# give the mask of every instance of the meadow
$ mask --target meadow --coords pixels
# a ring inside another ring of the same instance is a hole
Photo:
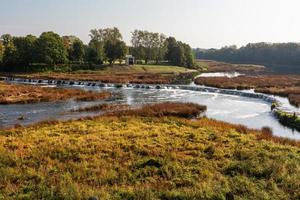
[[[269,129],[265,128],[261,131],[251,130],[239,125],[234,125],[205,118],[195,119],[186,119],[184,115],[175,114],[176,118],[169,113],[170,106],[165,106],[165,114],[154,115],[162,105],[152,106],[137,110],[136,114],[131,113],[125,116],[113,115],[62,122],[45,122],[27,127],[23,127],[0,131],[0,199],[126,199],[150,200],[154,199],[173,200],[212,199],[300,199],[300,143],[279,138],[273,137]],[[188,106],[201,112],[201,108],[192,104],[184,106]]]

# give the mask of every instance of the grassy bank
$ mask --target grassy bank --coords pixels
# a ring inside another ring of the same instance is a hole
[[[106,66],[98,67],[94,70],[85,70],[69,72],[46,72],[26,74],[3,74],[4,76],[8,76],[12,75],[25,78],[36,79],[44,79],[67,80],[90,81],[101,81],[105,83],[136,83],[159,84],[163,84],[176,83],[182,81],[186,79],[192,80],[195,75],[196,71],[181,67],[173,66],[149,65],[144,65],[124,66],[116,65],[114,66]]]
[[[243,76],[231,78],[223,77],[200,77],[195,80],[196,84],[227,89],[255,89],[256,92],[277,95],[290,98],[289,99],[291,103],[296,106],[300,106],[300,76],[296,75],[261,75],[257,76]]]
[[[77,89],[72,89],[52,88],[48,88],[36,86],[25,85],[7,84],[9,83],[0,82],[0,104],[24,104],[31,103],[46,102],[61,101],[66,100],[73,99],[77,101],[93,101],[107,98],[111,95],[107,92],[90,92]]]
[[[297,115],[284,112],[284,111],[277,110],[275,111],[274,111],[276,116],[279,120],[280,123],[293,129],[295,129],[299,131],[300,131],[300,119]]]
[[[206,72],[237,72],[245,74],[259,74],[265,72],[265,67],[260,65],[246,64],[233,64],[222,62],[210,60],[196,60],[196,64],[197,64],[199,68]]]
[[[197,120],[190,120],[171,116],[163,117],[149,117],[149,115],[141,116],[137,114],[123,117],[109,116],[67,122],[45,123],[25,128],[19,128],[0,131],[0,199],[87,199],[92,196],[101,199],[162,199],[166,200],[199,199],[300,199],[300,166],[299,143],[293,142],[272,137],[269,131],[257,132],[241,126],[237,126],[204,118]]]

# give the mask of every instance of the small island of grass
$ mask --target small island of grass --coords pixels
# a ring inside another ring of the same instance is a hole
[[[78,89],[54,88],[42,87],[38,86],[22,85],[11,84],[0,82],[0,104],[23,104],[43,102],[65,101],[66,100],[73,99],[77,101],[93,101],[103,99],[110,97],[110,92],[94,92],[86,91]]]

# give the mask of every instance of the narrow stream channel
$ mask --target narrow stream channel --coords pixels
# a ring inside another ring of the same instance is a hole
[[[171,88],[165,87],[158,88],[152,87],[137,88],[133,86],[117,88],[112,85],[106,85],[105,87],[93,86],[88,84],[82,85],[58,85],[57,87],[69,87],[95,91],[109,91],[113,93],[114,98],[103,101],[93,102],[77,102],[73,101],[49,103],[44,103],[21,105],[0,105],[0,127],[9,127],[16,124],[27,125],[41,121],[48,120],[64,120],[88,116],[92,116],[101,114],[101,112],[78,113],[70,112],[70,110],[102,103],[122,103],[134,106],[150,103],[154,103],[170,101],[183,102],[189,102],[206,105],[208,109],[206,113],[207,117],[235,124],[240,124],[245,125],[250,128],[260,129],[267,126],[272,128],[274,135],[293,139],[300,140],[300,134],[298,131],[282,126],[273,115],[270,108],[271,103],[261,99],[252,98],[241,96],[190,90],[179,89],[175,87]],[[298,108],[291,106],[286,98],[274,97],[280,101],[288,109],[292,109],[296,112],[300,111]],[[19,121],[18,116],[25,116],[25,120]],[[56,87],[56,85],[51,85],[51,87]],[[245,91],[250,93],[254,91]]]

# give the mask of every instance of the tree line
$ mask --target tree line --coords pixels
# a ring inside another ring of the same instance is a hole
[[[292,69],[295,71],[300,63],[300,43],[263,43],[250,43],[245,46],[238,48],[235,46],[227,46],[220,49],[208,49],[210,50],[196,49],[194,51],[196,59],[207,59],[221,61],[237,63],[262,64],[272,69],[282,68],[282,70],[287,69],[287,66],[296,66]]]
[[[146,64],[150,61],[155,62],[157,65],[161,62],[168,62],[171,64],[181,66],[190,67],[194,67],[194,58],[192,50],[190,46],[180,41],[176,41],[175,37],[167,37],[163,34],[156,33],[147,31],[135,30],[132,34],[132,38],[131,40],[132,46],[130,49],[131,54],[138,60],[144,60]]]
[[[195,55],[197,59],[209,59],[221,61],[240,63],[244,63],[261,64],[270,65],[271,68],[272,65],[295,66],[300,65],[300,43],[250,43],[245,46],[238,48],[235,46],[230,46],[224,47],[220,49],[211,49],[207,50],[195,49]]]
[[[126,54],[130,54],[134,56],[137,61],[146,64],[151,63],[155,64],[164,63],[181,66],[193,67],[194,63],[193,53],[191,47],[187,44],[181,42],[172,37],[167,37],[162,34],[145,31],[136,30],[132,32],[131,46],[128,47],[124,41],[119,29],[115,28],[95,29],[90,31],[90,40],[88,44],[84,44],[77,36],[61,36],[53,32],[44,32],[38,37],[31,35],[19,37],[8,34],[2,35],[0,39],[0,65],[2,71],[37,71],[45,69],[54,69],[58,70],[70,65],[75,66],[90,66],[101,65],[105,63],[114,64],[117,60],[121,63],[125,58]]]

